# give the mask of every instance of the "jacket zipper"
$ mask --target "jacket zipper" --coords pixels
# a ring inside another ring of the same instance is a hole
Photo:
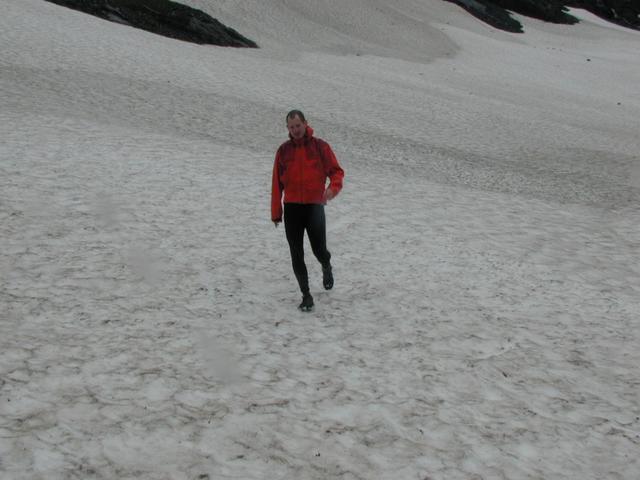
[[[302,149],[301,151],[302,155],[300,156],[299,156],[298,160],[300,164],[300,195],[301,203],[305,204],[304,199],[304,145],[302,145],[298,148]]]

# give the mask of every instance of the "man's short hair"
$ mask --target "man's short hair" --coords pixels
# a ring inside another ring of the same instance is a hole
[[[292,110],[287,114],[286,119],[287,123],[290,119],[297,117],[303,122],[307,122],[306,121],[304,114],[299,110]]]

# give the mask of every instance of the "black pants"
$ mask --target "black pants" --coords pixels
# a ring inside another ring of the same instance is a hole
[[[293,269],[302,293],[309,292],[308,272],[304,260],[304,231],[306,230],[314,255],[323,266],[329,265],[331,256],[326,247],[326,224],[324,206],[316,204],[305,204],[285,203],[284,208],[284,221],[287,240],[289,244]]]

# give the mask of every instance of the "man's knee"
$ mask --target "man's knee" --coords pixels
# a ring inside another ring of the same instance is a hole
[[[325,265],[325,264],[329,263],[331,256],[329,252],[326,248],[326,244],[322,244],[318,245],[312,245],[312,250],[315,256],[321,264]]]

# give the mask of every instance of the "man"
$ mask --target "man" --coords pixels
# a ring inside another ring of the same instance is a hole
[[[284,192],[284,220],[286,237],[289,244],[293,269],[303,296],[302,301],[299,307],[303,312],[312,310],[314,302],[309,290],[308,274],[304,259],[303,241],[306,230],[314,255],[322,265],[324,289],[330,290],[334,282],[330,260],[331,256],[326,246],[326,227],[324,205],[338,194],[342,188],[344,173],[328,143],[313,136],[313,129],[308,125],[303,113],[298,110],[293,110],[286,115],[286,122],[289,133],[289,140],[281,145],[277,151],[274,165],[272,183],[271,216],[276,228],[283,219],[282,196]],[[325,186],[328,178],[329,185]]]

